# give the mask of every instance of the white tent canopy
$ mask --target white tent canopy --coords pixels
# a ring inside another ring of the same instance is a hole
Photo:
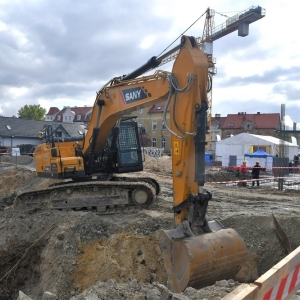
[[[251,153],[252,147],[257,145],[257,147],[264,146],[271,150],[268,153],[274,156],[278,153],[278,146],[283,145],[288,148],[289,158],[291,161],[298,152],[298,146],[294,144],[284,141],[274,137],[270,136],[255,135],[246,133],[243,133],[236,135],[217,142],[216,143],[216,159],[220,161],[221,160],[223,166],[228,166],[229,162],[229,156],[237,156],[237,165],[240,165],[244,159],[244,155]]]

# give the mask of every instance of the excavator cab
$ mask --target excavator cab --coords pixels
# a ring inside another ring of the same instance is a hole
[[[124,121],[120,123],[117,147],[118,148],[117,155],[117,168],[116,172],[119,173],[135,172],[142,171],[143,169],[142,152],[139,138],[138,133],[138,127],[136,122],[130,121]]]

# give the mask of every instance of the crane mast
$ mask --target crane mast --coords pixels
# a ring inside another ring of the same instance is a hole
[[[208,72],[209,73],[210,87],[208,90],[207,97],[208,104],[207,115],[207,128],[211,129],[212,107],[212,76],[216,74],[216,70],[215,65],[216,62],[212,55],[212,42],[211,44],[210,51],[205,51],[205,49],[203,49],[204,43],[203,41],[206,41],[213,33],[213,29],[215,28],[214,23],[214,17],[215,11],[209,8],[206,11],[206,15],[205,24],[204,26],[202,38],[200,42],[198,42],[204,51],[204,52],[207,56],[207,60],[210,62]],[[206,137],[206,141],[207,143],[206,150],[212,150],[211,147],[211,135],[209,131]]]

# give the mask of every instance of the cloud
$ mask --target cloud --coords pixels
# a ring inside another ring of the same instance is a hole
[[[60,1],[40,0],[16,1],[18,0],[0,1],[0,66],[0,114],[7,116],[15,115],[18,109],[26,104],[43,104],[47,110],[50,106],[81,105],[93,105],[96,91],[111,78],[129,73],[147,62],[150,57],[158,55],[188,28],[186,34],[198,37],[202,35],[205,19],[205,15],[189,29],[190,25],[206,11],[208,5],[195,0],[189,0],[183,4],[180,0],[152,1],[129,0],[125,2],[118,0],[104,1],[92,0],[88,1],[70,0]],[[287,108],[292,110],[291,117],[300,121],[298,93],[300,88],[298,81],[300,70],[300,57],[297,50],[300,45],[297,37],[285,28],[287,12],[294,18],[297,14],[288,3],[282,4],[266,0],[267,16],[250,25],[248,37],[240,37],[234,32],[214,42],[214,57],[216,57],[218,74],[214,77],[212,110],[224,114],[245,111],[277,112],[281,103],[287,103]],[[232,0],[225,1],[213,0],[209,4],[215,11],[215,26],[224,23],[227,19],[220,14],[231,16],[253,5],[249,0],[237,2]],[[159,69],[171,70],[172,61]],[[278,23],[278,12],[283,18]],[[284,36],[284,42],[277,37]],[[171,48],[180,42],[176,41]]]

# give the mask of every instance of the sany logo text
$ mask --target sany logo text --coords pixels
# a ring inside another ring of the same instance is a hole
[[[146,91],[143,87],[135,87],[137,88],[132,88],[120,91],[122,92],[122,96],[124,100],[125,103],[127,104],[144,99],[152,96],[151,95],[151,94]]]
[[[136,91],[125,93],[125,101],[128,102],[128,101],[140,98],[141,90],[137,90],[139,91]]]

